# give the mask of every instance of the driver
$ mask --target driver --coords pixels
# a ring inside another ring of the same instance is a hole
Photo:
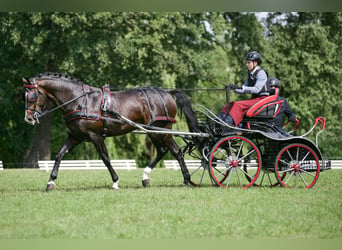
[[[252,94],[250,99],[232,102],[229,103],[229,114],[227,114],[227,104],[224,106],[219,115],[219,118],[226,122],[228,124],[237,126],[242,120],[245,114],[250,107],[257,102],[262,99],[269,95],[268,88],[266,84],[268,75],[266,71],[260,67],[262,62],[262,58],[260,54],[256,51],[251,51],[245,57],[246,61],[246,65],[248,70],[248,75],[247,79],[242,86],[232,85],[226,85],[226,88],[233,90],[235,93],[244,94]]]

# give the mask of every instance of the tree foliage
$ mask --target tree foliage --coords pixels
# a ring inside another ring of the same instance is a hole
[[[2,110],[0,137],[1,148],[0,159],[4,161],[18,164],[23,160],[31,163],[40,158],[53,158],[66,136],[62,120],[58,112],[41,122],[40,126],[33,128],[24,123],[23,104],[18,100],[22,87],[21,78],[48,71],[67,73],[90,85],[100,86],[106,83],[119,88],[150,85],[168,88],[213,88],[222,87],[221,83],[241,83],[246,77],[244,55],[251,50],[258,50],[264,55],[264,66],[272,76],[278,77],[282,84],[282,95],[288,98],[291,105],[301,120],[300,134],[310,127],[315,117],[324,115],[327,119],[327,131],[321,144],[328,156],[339,156],[338,146],[342,146],[338,138],[342,133],[339,123],[341,119],[341,64],[338,56],[341,49],[341,37],[342,20],[341,13],[270,13],[264,26],[257,19],[253,13],[226,13],[138,12],[54,13],[46,12],[22,13],[2,12],[0,16],[0,40],[2,45],[0,49],[1,73],[0,99]],[[145,136],[131,134],[105,140],[112,158],[135,158],[145,164],[153,155],[153,149]],[[217,112],[224,103],[224,93],[187,92],[193,103],[202,103]],[[89,143],[77,147],[68,158],[98,158],[97,154]],[[176,129],[185,130],[184,124],[180,123]],[[237,99],[241,96],[232,96]]]
[[[268,40],[272,49],[268,58],[269,64],[273,66],[273,72],[275,76],[279,77],[282,83],[282,94],[289,98],[290,104],[299,117],[301,124],[298,134],[302,134],[306,130],[312,125],[315,118],[321,116],[325,117],[327,122],[327,128],[320,146],[323,152],[330,156],[342,156],[338,149],[342,146],[341,142],[338,138],[342,131],[340,126],[342,106],[342,82],[341,61],[339,57],[339,51],[341,51],[341,41],[342,13],[289,13],[285,15],[280,13],[274,15],[270,17],[268,26],[270,33]],[[278,17],[281,17],[286,19],[286,23]]]

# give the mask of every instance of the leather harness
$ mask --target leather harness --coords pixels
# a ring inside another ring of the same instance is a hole
[[[83,84],[82,89],[85,96],[83,104],[81,110],[75,110],[71,112],[64,115],[63,118],[66,123],[70,122],[76,119],[99,120],[103,120],[103,135],[104,137],[108,135],[107,121],[113,121],[119,123],[126,123],[123,121],[118,119],[110,118],[110,114],[114,115],[119,116],[119,114],[112,110],[112,101],[110,88],[106,83],[102,88],[101,114],[88,112],[88,96],[93,92],[89,86]],[[142,94],[147,104],[149,111],[151,119],[148,126],[152,125],[155,121],[163,121],[167,122],[176,123],[176,120],[172,117],[169,116],[165,101],[158,89],[150,87],[145,88],[139,88],[139,90]],[[162,103],[164,108],[165,116],[154,116],[151,106],[149,97],[146,90],[150,90],[154,92],[158,96]]]

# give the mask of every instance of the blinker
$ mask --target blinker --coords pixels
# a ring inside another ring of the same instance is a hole
[[[31,91],[26,91],[21,93],[20,96],[21,101],[24,103],[26,102],[24,101],[32,102],[36,102],[38,97],[38,96],[35,90],[29,90]]]
[[[34,90],[32,90],[26,93],[27,97],[27,99],[29,102],[33,102],[37,101],[37,96],[38,98],[36,91]]]

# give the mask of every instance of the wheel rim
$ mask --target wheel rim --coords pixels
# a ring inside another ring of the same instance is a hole
[[[276,175],[279,182],[284,186],[288,188],[311,188],[316,182],[319,176],[319,169],[320,167],[318,158],[315,152],[309,147],[303,144],[292,144],[287,146],[286,146],[281,150],[276,159]]]
[[[259,150],[254,143],[245,137],[237,136],[232,136],[221,139],[213,148],[210,158],[209,173],[216,184],[222,187],[227,188],[231,186],[237,186],[243,188],[247,188],[253,184],[257,180],[261,167],[261,158]]]

